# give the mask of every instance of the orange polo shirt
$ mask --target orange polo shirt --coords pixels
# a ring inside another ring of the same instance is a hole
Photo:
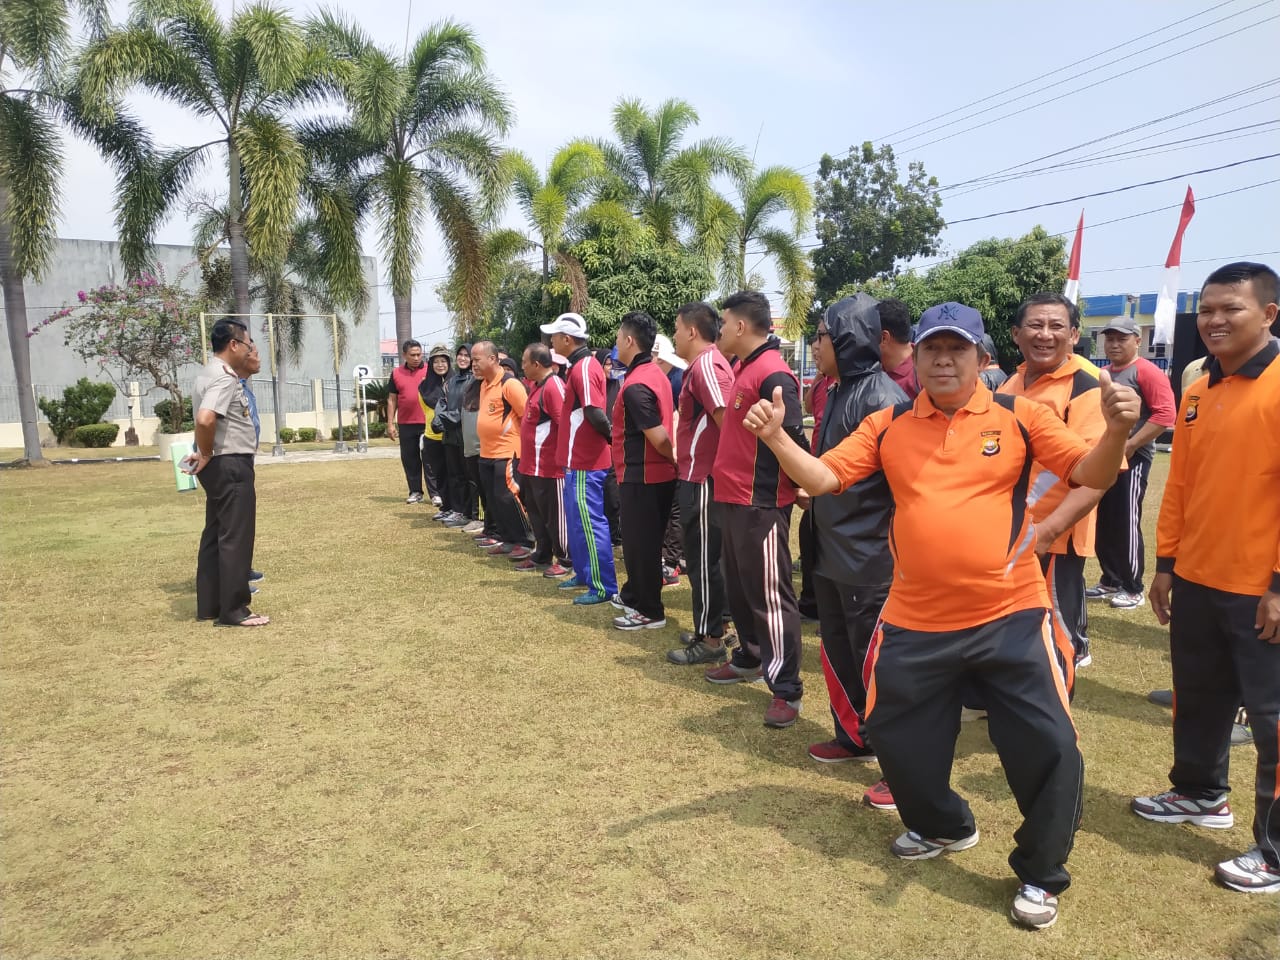
[[[1157,524],[1157,570],[1217,590],[1258,598],[1266,591],[1280,592],[1280,352],[1274,341],[1249,360],[1234,375],[1224,377],[1214,359],[1206,364],[1207,375],[1195,380],[1184,393],[1174,431],[1170,469]]]
[[[488,459],[517,459],[521,455],[520,426],[527,400],[527,393],[522,383],[514,377],[505,375],[481,382],[477,428],[481,457]]]
[[[1039,376],[1027,387],[1025,379],[1025,363],[998,389],[999,393],[1025,397],[1046,405],[1075,433],[1093,447],[1107,430],[1102,412],[1100,384],[1097,376],[1084,366],[1083,358],[1073,355],[1054,371]],[[1038,461],[1033,466],[1028,502],[1035,522],[1041,522],[1060,506],[1071,488],[1069,484]],[[1096,507],[1057,539],[1049,549],[1052,554],[1066,555],[1069,542],[1079,556],[1095,556]]]
[[[951,417],[938,410],[924,391],[915,400],[911,409],[895,418],[893,407],[868,416],[855,432],[820,458],[839,480],[839,493],[882,468],[897,506],[888,538],[895,563],[893,582],[881,617],[897,627],[928,632],[968,629],[1024,609],[1050,607],[1044,577],[1034,551],[1034,530],[1026,503],[1034,458],[1061,477],[1069,477],[1091,447],[1044,406],[1021,397],[1009,398],[1014,408],[1009,410],[980,382],[970,400]]]

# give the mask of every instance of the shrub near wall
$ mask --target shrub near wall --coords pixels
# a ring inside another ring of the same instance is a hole
[[[283,427],[279,431],[279,437],[282,443],[291,443],[295,441],[298,432],[293,428]]]
[[[109,447],[114,443],[120,428],[118,424],[112,423],[97,423],[79,426],[73,433],[74,442],[88,448],[104,448]]]
[[[313,442],[317,440],[318,433],[317,428],[307,427],[297,429],[297,440],[300,442]]]

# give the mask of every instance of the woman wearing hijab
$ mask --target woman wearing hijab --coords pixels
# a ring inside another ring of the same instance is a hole
[[[427,361],[428,371],[419,388],[419,397],[424,410],[426,427],[423,438],[422,456],[429,498],[434,505],[442,508],[438,517],[453,508],[444,502],[444,498],[448,495],[443,434],[436,419],[436,407],[444,404],[451,365],[451,354],[446,344],[438,343],[431,348]]]
[[[469,346],[464,344],[457,348],[455,360],[456,368],[445,384],[445,400],[437,408],[437,420],[441,421],[445,459],[444,501],[447,509],[440,522],[449,527],[462,527],[479,517],[477,495],[468,482],[465,459],[462,419],[462,408],[464,393],[472,378]]]

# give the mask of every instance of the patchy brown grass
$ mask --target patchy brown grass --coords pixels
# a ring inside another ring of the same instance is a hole
[[[259,472],[258,566],[268,574],[256,607],[275,618],[269,629],[245,632],[195,623],[192,581],[202,496],[175,493],[168,463],[1,472],[3,803],[0,956],[17,957],[734,957],[1280,957],[1280,912],[1273,903],[1216,888],[1211,865],[1249,846],[1251,749],[1236,750],[1233,778],[1243,800],[1234,831],[1149,825],[1126,811],[1130,794],[1163,788],[1170,757],[1168,714],[1143,698],[1168,680],[1166,639],[1148,611],[1094,611],[1094,665],[1081,678],[1076,712],[1088,764],[1087,806],[1058,927],[1037,935],[1012,928],[1005,914],[1014,885],[1005,862],[1018,816],[981,722],[964,727],[953,779],[974,805],[984,842],[956,857],[905,865],[887,853],[899,821],[858,805],[875,767],[819,768],[805,757],[807,743],[830,735],[815,637],[805,635],[806,714],[787,732],[763,728],[764,690],[714,687],[660,658],[689,620],[687,586],[670,592],[673,625],[637,636],[605,629],[612,608],[572,608],[548,580],[516,574],[428,520],[430,509],[406,507],[395,460],[285,466]]]

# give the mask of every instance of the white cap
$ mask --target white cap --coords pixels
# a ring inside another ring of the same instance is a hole
[[[577,339],[584,340],[588,339],[587,323],[581,315],[571,312],[562,314],[552,323],[540,326],[541,332],[545,334],[566,334]]]
[[[658,334],[655,339],[653,354],[656,359],[667,363],[676,369],[683,370],[687,369],[687,362],[676,354],[672,341],[665,334]]]
[[[569,362],[567,358],[556,352],[552,351],[551,355],[553,363],[557,365],[567,366]]]

